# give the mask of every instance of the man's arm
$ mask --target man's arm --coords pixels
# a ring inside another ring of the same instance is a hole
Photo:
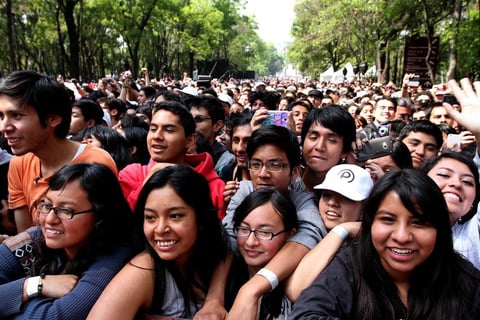
[[[33,226],[33,220],[30,212],[27,206],[23,206],[18,208],[14,209],[15,224],[16,224],[17,232],[19,233],[26,230],[27,229],[32,226]]]
[[[150,86],[151,83],[150,79],[149,72],[148,68],[145,68],[145,67],[140,70],[142,71],[145,81],[145,86]]]

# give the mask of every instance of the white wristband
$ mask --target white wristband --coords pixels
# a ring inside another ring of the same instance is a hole
[[[39,284],[41,283],[41,279],[40,276],[34,276],[36,277],[31,277],[26,279],[27,282],[26,293],[29,298],[37,297],[39,294]]]
[[[344,240],[348,238],[349,237],[349,233],[343,226],[337,225],[330,231],[336,233],[338,236]]]
[[[275,273],[265,268],[261,268],[256,274],[262,276],[267,279],[270,283],[271,287],[271,290],[273,290],[278,286],[279,282],[278,278],[275,274]]]

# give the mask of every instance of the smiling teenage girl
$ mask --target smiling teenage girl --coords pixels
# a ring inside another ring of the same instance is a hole
[[[283,246],[290,237],[297,231],[297,218],[295,206],[286,194],[280,191],[268,188],[261,188],[248,195],[237,208],[233,217],[234,229],[239,255],[234,262],[229,283],[232,287],[231,294],[227,295],[227,309],[230,305],[229,298],[234,299],[239,287],[256,274],[263,274],[268,276],[269,271],[261,268],[266,266]],[[280,286],[263,295],[259,311],[259,319],[273,319],[281,314],[285,316],[291,311],[290,302],[284,298],[284,289]]]
[[[295,304],[291,319],[309,318],[324,319],[477,319],[480,315],[480,273],[471,264],[456,253],[453,248],[447,205],[442,194],[434,182],[419,170],[407,169],[388,173],[376,183],[366,204],[358,243],[347,249],[341,251],[320,276],[303,292]]]
[[[132,259],[119,273],[106,288],[89,315],[89,319],[131,319],[148,315],[191,318],[203,305],[213,271],[217,265],[226,255],[226,247],[221,225],[209,195],[208,183],[202,176],[186,166],[179,165],[165,168],[155,173],[145,184],[139,196],[135,212],[137,232],[141,232],[145,250]]]
[[[0,247],[0,318],[31,319],[84,319],[106,285],[131,257],[133,252],[125,246],[131,237],[130,219],[132,214],[126,201],[123,197],[118,181],[114,173],[104,165],[96,164],[77,163],[66,166],[53,175],[48,182],[48,192],[36,202],[35,207],[39,215],[39,225],[6,240]]]

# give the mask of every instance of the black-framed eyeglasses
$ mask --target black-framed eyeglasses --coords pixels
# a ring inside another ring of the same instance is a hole
[[[268,161],[264,163],[258,160],[252,160],[248,162],[248,167],[250,170],[257,171],[261,170],[265,165],[267,171],[272,172],[279,172],[286,168],[290,166],[289,163],[285,163],[278,161]]]
[[[429,99],[420,99],[422,100],[417,100],[418,104],[426,104],[430,103],[431,100]]]
[[[45,201],[36,201],[35,204],[35,208],[40,214],[47,215],[53,210],[54,214],[59,218],[63,220],[70,220],[76,215],[85,213],[94,212],[93,208],[86,210],[78,211],[74,211],[74,210],[62,207],[56,207]]]
[[[204,120],[212,119],[211,117],[202,115],[197,115],[194,117],[194,121],[197,123],[200,123],[206,121]]]
[[[276,233],[268,231],[258,230],[253,230],[247,227],[243,227],[239,226],[234,228],[234,232],[237,237],[245,238],[249,237],[251,233],[254,233],[254,236],[259,240],[271,240],[276,236],[286,232],[286,230],[283,230]]]

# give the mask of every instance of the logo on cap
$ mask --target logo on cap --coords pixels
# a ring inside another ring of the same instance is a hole
[[[348,180],[347,181],[347,183],[351,183],[355,178],[355,175],[353,171],[349,169],[342,169],[338,174],[338,176],[342,179]]]

